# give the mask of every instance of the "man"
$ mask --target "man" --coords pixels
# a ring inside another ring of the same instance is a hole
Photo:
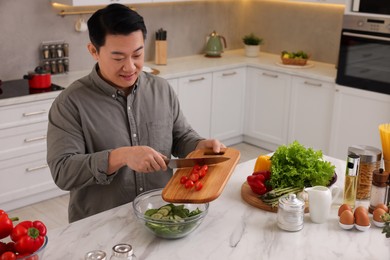
[[[70,191],[69,214],[69,221],[72,222],[131,201],[139,194],[147,190],[164,187],[172,175],[172,170],[167,168],[163,158],[170,158],[172,154],[178,157],[184,157],[193,150],[203,148],[211,148],[217,153],[223,145],[218,140],[201,138],[190,126],[181,111],[176,95],[166,80],[142,71],[144,60],[144,44],[147,31],[142,17],[127,7],[119,4],[113,4],[95,12],[88,21],[90,42],[87,49],[97,62],[90,74],[74,82],[57,97],[50,110],[47,143],[48,148],[47,159],[55,183],[62,189]]]

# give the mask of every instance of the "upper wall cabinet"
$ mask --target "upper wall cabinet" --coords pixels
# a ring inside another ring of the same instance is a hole
[[[150,3],[154,1],[152,0],[52,0],[52,3],[56,3],[63,4],[71,6],[89,6],[106,5],[114,3],[129,4],[146,3]]]

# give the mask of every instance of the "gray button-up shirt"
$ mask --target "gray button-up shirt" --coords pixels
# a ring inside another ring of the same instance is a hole
[[[140,193],[151,189],[164,187],[172,175],[172,171],[149,173],[138,173],[127,167],[123,167],[112,175],[107,175],[109,151],[118,147],[144,145],[149,146],[168,157],[172,155],[179,157],[185,157],[189,152],[193,151],[201,138],[191,127],[187,122],[182,112],[176,95],[166,80],[150,74],[142,72],[131,94],[127,96],[100,78],[97,72],[97,64],[90,74],[74,82],[56,98],[50,110],[47,138],[47,159],[54,181],[61,189],[70,191],[69,214],[69,221],[72,222],[111,208],[130,202]]]

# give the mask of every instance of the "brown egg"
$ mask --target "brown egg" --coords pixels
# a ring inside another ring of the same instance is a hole
[[[355,220],[357,218],[357,214],[361,212],[368,215],[368,210],[367,208],[363,206],[358,206],[360,207],[355,208],[354,213]]]
[[[389,210],[388,206],[384,205],[386,204],[380,203],[374,208],[376,209],[380,208],[384,210],[385,212],[389,212]]]
[[[338,212],[338,216],[340,217],[342,212],[346,210],[348,210],[352,212],[352,211],[351,207],[347,204],[343,204],[339,207]]]
[[[361,208],[365,210],[357,210],[360,208],[358,207],[356,212],[356,209],[354,213],[355,219],[355,223],[360,226],[369,226],[370,224],[370,220],[369,218],[367,209],[363,208]]]
[[[339,219],[340,223],[341,223],[345,225],[350,225],[354,224],[354,217],[352,211],[348,210],[344,210],[341,214],[340,217],[340,221]]]
[[[381,216],[385,214],[387,212],[384,209],[380,208],[376,208],[373,212],[373,220],[377,221],[378,222],[384,222],[381,217]]]

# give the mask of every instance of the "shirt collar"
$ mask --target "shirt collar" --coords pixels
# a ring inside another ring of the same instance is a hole
[[[125,95],[124,91],[118,89],[108,83],[100,76],[98,72],[99,68],[98,63],[96,63],[92,70],[91,74],[90,72],[90,77],[95,86],[101,90],[107,95],[112,97],[112,98],[116,99],[118,95],[125,97]],[[139,85],[140,79],[138,78],[133,88],[131,94],[135,94],[137,90]]]

